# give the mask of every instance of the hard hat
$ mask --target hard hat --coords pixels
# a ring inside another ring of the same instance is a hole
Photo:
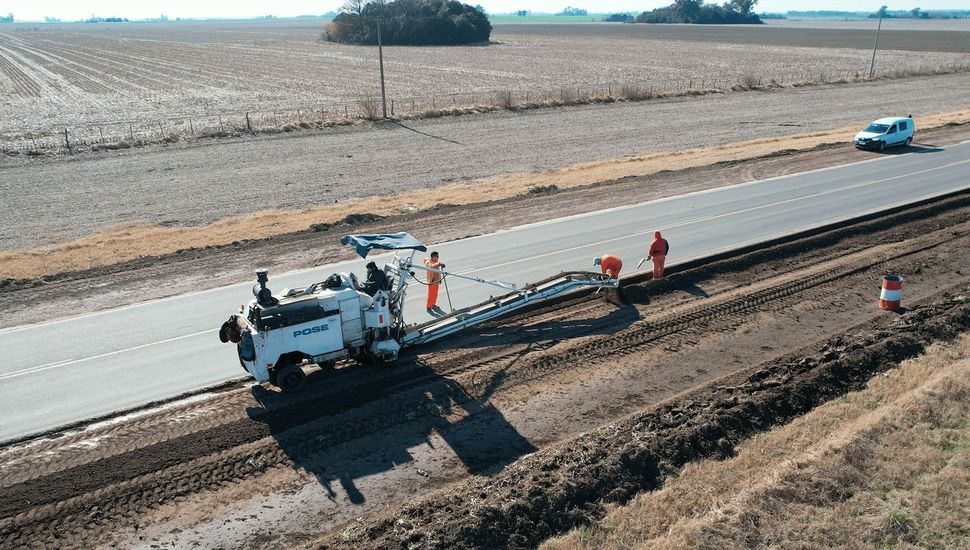
[[[593,266],[597,266],[601,265],[601,258],[599,257],[595,257],[597,258],[594,258]]]

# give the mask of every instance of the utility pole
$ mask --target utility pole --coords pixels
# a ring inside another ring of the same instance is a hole
[[[384,70],[382,48],[382,38],[381,29],[383,12],[378,19],[377,34],[379,53],[380,74],[380,78],[382,102],[382,106],[383,118],[387,119],[387,106],[385,88]]]
[[[877,29],[873,50],[871,58],[869,74],[869,79],[873,78],[874,72],[874,63],[877,49],[880,30],[881,28],[882,12],[880,9],[880,15],[878,20]]]

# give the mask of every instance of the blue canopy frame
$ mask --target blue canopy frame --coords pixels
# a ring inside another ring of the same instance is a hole
[[[427,247],[407,232],[401,232],[392,234],[374,234],[346,235],[341,237],[340,241],[342,245],[352,244],[361,258],[366,258],[369,252],[374,249],[391,250],[411,249],[421,251],[427,251]]]

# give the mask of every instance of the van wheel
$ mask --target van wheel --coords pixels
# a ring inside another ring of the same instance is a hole
[[[904,144],[904,146],[908,147],[911,145],[912,141],[912,137],[908,137],[905,141]]]

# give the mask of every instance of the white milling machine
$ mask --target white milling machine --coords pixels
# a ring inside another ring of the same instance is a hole
[[[464,276],[413,264],[415,251],[427,251],[426,247],[407,233],[380,235],[349,235],[341,238],[342,244],[354,244],[362,258],[374,248],[389,250],[411,250],[408,256],[396,255],[382,267],[388,281],[387,290],[378,290],[373,297],[364,292],[353,273],[338,273],[302,289],[287,289],[275,296],[267,286],[268,278],[266,269],[257,269],[257,283],[252,290],[256,298],[225,322],[220,331],[220,341],[236,343],[241,365],[260,383],[268,382],[287,391],[299,390],[305,381],[302,366],[309,363],[327,366],[345,358],[381,364],[394,363],[402,347],[430,342],[513,311],[583,287],[618,288],[618,280],[597,273],[585,272],[563,273],[547,280],[518,289],[512,284]],[[409,282],[416,277],[413,269],[440,273],[445,277],[456,277],[498,287],[512,292],[471,307],[457,310],[426,323],[407,326],[404,320],[404,300]]]

